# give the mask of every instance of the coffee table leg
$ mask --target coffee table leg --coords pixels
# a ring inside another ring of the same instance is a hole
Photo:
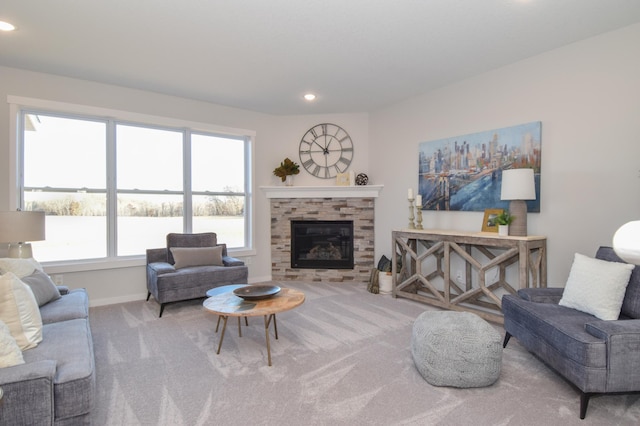
[[[277,323],[276,318],[276,314],[272,314],[273,316],[274,330],[275,334],[275,338],[278,339]]]
[[[238,325],[239,337],[242,337],[241,324],[241,317],[238,317]]]
[[[223,319],[224,319],[222,331],[220,337],[219,343],[217,351],[217,354],[219,354],[225,333],[227,322],[228,317],[224,315]]]
[[[266,342],[268,357],[268,366],[272,366],[270,348],[269,327],[270,322],[272,318],[275,318],[275,314],[270,314],[269,316],[265,315],[264,318],[265,330]]]

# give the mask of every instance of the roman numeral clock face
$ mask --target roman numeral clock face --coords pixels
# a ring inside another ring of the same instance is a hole
[[[353,144],[351,139],[347,132],[342,128],[334,124],[324,123],[315,126],[308,130],[300,141],[299,149],[300,161],[304,168],[311,174],[319,178],[328,179],[336,177],[338,173],[344,173],[351,163],[353,156]]]

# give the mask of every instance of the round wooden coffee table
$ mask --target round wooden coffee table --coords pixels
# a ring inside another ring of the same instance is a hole
[[[278,339],[277,325],[276,320],[276,314],[282,312],[292,309],[302,304],[305,299],[304,293],[295,289],[285,288],[281,288],[279,293],[266,299],[254,300],[245,300],[235,295],[232,290],[209,297],[203,303],[204,308],[223,319],[223,325],[217,350],[217,354],[219,354],[225,333],[228,317],[243,317],[264,316],[264,322],[268,359],[268,365],[272,366],[270,348],[269,326],[273,322],[275,338]]]

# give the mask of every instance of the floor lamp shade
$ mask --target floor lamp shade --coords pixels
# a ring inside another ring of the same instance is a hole
[[[527,236],[527,209],[526,200],[535,200],[536,198],[534,173],[533,169],[527,168],[503,170],[502,176],[501,199],[510,201],[509,213],[514,217],[509,229],[509,234],[516,236]]]
[[[614,235],[613,240],[613,246],[614,250],[619,257],[625,261],[632,264],[640,265],[640,220],[629,222],[621,226]]]
[[[0,213],[0,242],[5,243],[10,243],[9,250],[9,257],[32,257],[31,245],[25,242],[45,240],[45,213],[40,211],[36,212],[32,211],[6,211]]]

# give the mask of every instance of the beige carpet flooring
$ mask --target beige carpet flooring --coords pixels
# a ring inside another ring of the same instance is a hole
[[[231,320],[219,356],[215,352],[219,336],[214,333],[216,317],[202,308],[202,300],[168,305],[162,318],[158,318],[159,305],[153,300],[90,308],[90,316],[95,348],[97,379],[96,404],[92,419],[95,425],[472,425],[640,425],[640,395],[604,396],[592,398],[585,421],[578,420],[579,398],[577,391],[512,339],[504,351],[501,378],[491,387],[471,389],[435,387],[425,382],[414,366],[409,346],[413,321],[423,310],[434,309],[412,301],[367,293],[365,284],[288,282],[279,284],[302,290],[306,295],[305,303],[294,310],[277,314],[279,339],[272,339],[273,367],[267,367],[263,318],[250,318],[248,327],[243,326],[243,337],[238,337],[236,322]]]

